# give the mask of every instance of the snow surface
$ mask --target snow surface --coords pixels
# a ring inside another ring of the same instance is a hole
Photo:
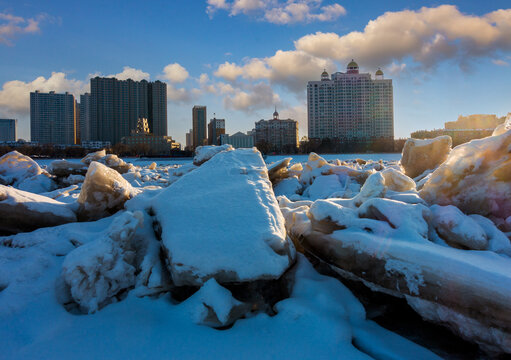
[[[216,146],[213,145],[209,146],[198,146],[195,150],[195,156],[192,162],[196,165],[200,165],[210,159],[217,154],[223,151],[231,151],[235,149],[231,146],[233,145],[225,144],[226,145]]]

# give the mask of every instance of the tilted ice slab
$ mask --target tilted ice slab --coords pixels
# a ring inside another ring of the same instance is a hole
[[[220,283],[279,278],[294,260],[294,247],[286,236],[285,223],[272,190],[265,164],[259,152],[255,149],[239,149],[219,153],[196,170],[184,176],[154,199],[153,207],[157,220],[161,223],[163,246],[167,254],[168,265],[174,282],[178,285],[201,285],[212,277]]]
[[[76,214],[65,204],[47,197],[16,189],[9,186],[0,185],[0,232],[14,233],[26,231],[31,231],[41,227],[54,226],[76,221]]]

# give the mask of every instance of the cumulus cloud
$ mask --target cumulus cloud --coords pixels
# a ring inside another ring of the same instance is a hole
[[[181,83],[185,81],[189,76],[189,74],[187,70],[182,66],[178,63],[173,63],[166,66],[165,67],[163,71],[163,77],[172,83]]]
[[[60,92],[70,92],[76,96],[89,90],[89,82],[66,78],[66,74],[62,72],[53,72],[50,77],[46,78],[42,76],[38,77],[32,81],[26,82],[15,80],[4,83],[0,92],[0,112],[6,115],[10,114],[15,115],[19,114],[24,115],[28,115],[30,108],[30,92],[38,90],[45,92],[53,91]]]
[[[263,108],[270,108],[276,104],[280,103],[280,97],[272,91],[272,87],[262,81],[253,85],[249,85],[246,89],[234,88],[231,95],[227,95],[224,99],[224,107],[228,109],[240,110],[246,112],[250,112],[256,109]]]
[[[273,84],[281,85],[293,91],[298,92],[303,91],[305,83],[309,80],[317,78],[323,70],[333,71],[336,67],[333,61],[329,59],[325,59],[313,56],[302,51],[286,51],[278,50],[273,56],[264,58],[255,58],[247,60],[244,64],[240,65],[228,62],[221,64],[215,72],[214,75],[228,81],[233,82],[240,77],[247,80],[256,80],[267,79]]]
[[[13,41],[17,36],[25,34],[31,34],[40,32],[40,25],[42,22],[52,19],[46,14],[40,14],[33,18],[25,18],[7,13],[0,13],[0,44],[11,46],[13,45]]]
[[[317,21],[333,21],[346,14],[345,8],[337,3],[325,6],[321,6],[323,0],[289,0],[285,1],[273,0],[236,0],[229,2],[222,0],[207,0],[208,5],[206,11],[210,17],[218,10],[228,11],[230,16],[235,16],[241,14],[253,16],[260,20],[280,25],[296,23],[307,23]]]
[[[342,36],[335,33],[327,33],[319,32],[305,36],[295,41],[296,49],[321,58],[328,58],[343,62],[353,58],[363,65],[374,67],[387,65],[410,57],[421,66],[429,68],[441,61],[454,60],[462,65],[469,62],[471,58],[491,56],[498,50],[511,50],[511,9],[494,11],[482,16],[468,15],[460,12],[456,6],[447,5],[430,8],[424,7],[416,11],[408,10],[393,12],[388,12],[369,22],[362,32],[354,31]]]
[[[394,62],[393,63],[389,65],[386,69],[391,76],[398,76],[403,72],[404,72],[406,68],[406,64],[404,63],[399,64]]]
[[[509,66],[509,62],[506,61],[501,59],[493,59],[492,61],[495,65],[502,66]]]
[[[113,74],[106,76],[109,77],[114,77],[120,80],[124,80],[131,79],[135,81],[148,80],[150,79],[150,74],[143,71],[142,70],[133,68],[129,66],[123,66],[123,71],[117,74]]]

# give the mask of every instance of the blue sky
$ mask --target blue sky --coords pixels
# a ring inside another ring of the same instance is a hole
[[[395,132],[396,137],[407,137],[412,130],[442,128],[444,122],[454,120],[459,114],[492,113],[502,116],[511,110],[511,13],[509,1],[463,1],[447,3],[435,1],[407,1],[253,0],[163,1],[140,2],[130,1],[94,1],[80,2],[58,1],[0,1],[0,117],[19,118],[19,137],[29,139],[29,113],[28,92],[35,90],[79,93],[88,90],[89,76],[96,74],[166,81],[169,85],[168,120],[169,135],[183,143],[185,132],[191,127],[191,109],[194,104],[208,105],[208,116],[224,117],[228,133],[251,130],[257,120],[270,117],[276,104],[282,117],[292,117],[300,122],[300,136],[307,135],[305,103],[305,81],[318,79],[323,69],[344,71],[347,61],[355,57],[364,72],[374,72],[379,65],[394,82]]]

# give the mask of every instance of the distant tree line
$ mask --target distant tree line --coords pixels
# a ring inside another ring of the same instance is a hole
[[[13,147],[4,145],[0,145],[0,156],[12,151],[15,150],[25,155],[36,158],[81,158],[88,154],[102,149],[96,149],[84,148],[80,146],[69,146],[65,147],[48,144],[36,146],[30,145],[21,145]],[[192,157],[194,153],[190,151],[172,150],[168,154],[163,154],[152,151],[146,144],[142,144],[134,146],[128,146],[120,143],[105,149],[108,153],[112,153],[122,157]]]
[[[321,139],[309,139],[306,137],[302,137],[298,148],[292,146],[286,146],[279,150],[274,148],[272,145],[265,141],[257,142],[256,147],[264,154],[306,154],[313,152],[324,154],[329,153],[386,153],[401,152],[406,139],[389,139],[381,138],[368,141],[353,141],[349,142],[336,139],[327,138]]]

